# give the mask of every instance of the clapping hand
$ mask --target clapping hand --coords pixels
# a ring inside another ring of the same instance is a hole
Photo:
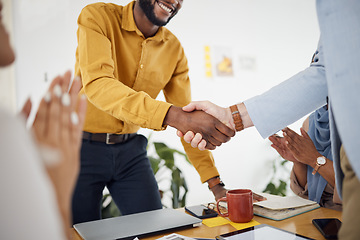
[[[276,134],[273,135],[269,137],[269,139],[272,143],[271,147],[273,147],[280,155],[283,159],[296,163],[298,162],[296,158],[294,156],[291,151],[286,145],[285,140],[286,142],[285,138],[280,136]]]
[[[286,127],[283,131],[285,142],[287,149],[289,149],[296,160],[304,164],[314,167],[315,161],[316,158],[322,155],[317,151],[317,150],[313,142],[307,133],[303,128],[300,129],[301,133],[301,135],[298,134],[292,130]]]
[[[68,229],[70,225],[70,210],[72,193],[78,174],[80,166],[80,149],[83,123],[84,123],[86,107],[86,99],[77,97],[82,84],[78,78],[74,80],[69,90],[71,79],[71,74],[68,70],[63,76],[59,76],[54,79],[50,85],[48,91],[42,99],[35,117],[32,129],[42,158],[49,176],[54,186],[59,206],[63,219],[65,228]],[[31,109],[31,103],[29,99],[23,107],[22,113],[25,117],[29,116]]]

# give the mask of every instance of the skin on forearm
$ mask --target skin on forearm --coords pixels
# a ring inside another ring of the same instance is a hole
[[[315,146],[311,139],[304,129],[300,129],[302,136],[299,135],[289,128],[283,129],[284,135],[288,149],[292,151],[292,153],[297,160],[302,163],[310,166],[315,169],[317,158],[322,156],[315,147]],[[327,159],[326,164],[320,167],[318,172],[333,188],[335,185],[335,175],[333,166],[332,161]]]
[[[212,192],[214,196],[216,201],[222,197],[225,197],[226,195],[227,189],[220,185],[217,185],[215,186],[210,189]]]
[[[68,240],[72,239],[71,232],[71,214],[70,210],[71,208],[71,204],[66,205],[68,206],[59,206],[59,208],[61,215],[62,218],[64,231]]]
[[[190,112],[197,110],[203,111],[208,114],[216,118],[221,124],[217,124],[217,131],[222,133],[228,137],[233,137],[235,134],[235,127],[234,120],[230,108],[224,108],[216,105],[208,101],[202,101],[198,102],[192,102],[181,109],[189,113]],[[179,137],[184,137],[185,142],[191,143],[191,146],[197,147],[201,150],[207,149],[211,150],[216,149],[214,145],[211,141],[209,148],[209,143],[207,137],[203,135],[202,131],[193,131],[196,129],[189,129],[186,131],[182,131],[178,128],[177,133]],[[239,112],[241,118],[245,128],[253,126],[252,120],[251,120],[244,103],[237,104]],[[170,124],[171,118],[165,117],[164,124]],[[171,115],[171,107],[168,114]],[[226,138],[225,140],[230,140],[230,138]],[[203,125],[204,121],[199,124]],[[219,143],[215,146],[220,146]],[[219,142],[225,142],[224,140]],[[217,139],[218,141],[222,139]]]
[[[237,104],[238,110],[239,110],[240,116],[242,120],[242,122],[244,126],[244,128],[246,128],[254,126],[254,125],[249,115],[245,105],[244,103],[239,103],[241,104]]]
[[[335,175],[334,171],[333,162],[331,160],[327,159],[326,160],[326,164],[320,167],[317,172],[334,188],[335,186]]]
[[[71,182],[73,183],[65,182],[71,178],[72,177],[66,176],[60,176],[55,172],[48,168],[47,170],[49,176],[52,181],[53,185],[55,189],[59,212],[60,212],[63,224],[64,231],[67,237],[67,239],[71,239],[71,230],[70,230],[72,225],[71,222],[71,201],[72,197],[73,187],[75,183]],[[60,183],[64,183],[63,185]]]
[[[175,107],[176,106],[171,106],[168,111],[165,117],[163,122],[163,126],[168,125],[175,128],[179,125],[182,120],[181,115],[181,108]]]
[[[333,188],[335,185],[335,175],[333,165],[331,160],[327,159],[327,160],[326,164],[320,167],[318,171],[318,172]],[[307,158],[302,158],[300,159],[303,163],[312,167],[313,168],[315,168],[316,164],[316,159],[321,156],[322,156],[319,152],[315,151],[312,154],[310,150],[308,154],[306,157]]]
[[[305,186],[307,183],[307,166],[305,164],[294,162],[293,169],[293,170],[298,181],[298,182],[302,188],[305,188]]]

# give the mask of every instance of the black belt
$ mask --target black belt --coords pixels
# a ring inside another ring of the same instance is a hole
[[[101,133],[95,133],[85,132],[84,130],[82,138],[86,140],[101,142],[103,142],[107,144],[112,144],[123,143],[137,135],[137,133],[125,134],[121,134]]]

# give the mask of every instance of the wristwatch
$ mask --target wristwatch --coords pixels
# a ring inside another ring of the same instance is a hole
[[[315,175],[317,171],[318,171],[320,167],[326,164],[326,158],[323,156],[321,156],[317,158],[316,166],[315,167],[312,173],[312,175]]]
[[[225,186],[225,185],[221,180],[219,176],[212,178],[207,181],[208,185],[209,190],[210,189],[217,185]]]

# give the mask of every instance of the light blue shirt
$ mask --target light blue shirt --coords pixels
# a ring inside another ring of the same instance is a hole
[[[359,97],[360,91],[360,0],[317,0],[317,12],[321,36],[314,60],[310,67],[292,77],[261,95],[249,99],[244,102],[252,121],[262,137],[266,138],[318,108],[326,103],[326,96],[329,96],[330,118],[330,127],[336,182],[341,197],[343,174],[340,167],[339,148],[342,143],[351,164],[358,178],[360,178],[360,103]]]

